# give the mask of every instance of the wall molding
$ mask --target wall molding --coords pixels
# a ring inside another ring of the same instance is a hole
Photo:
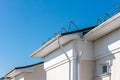
[[[120,47],[119,47],[115,49],[113,49],[113,50],[102,53],[102,54],[95,57],[94,56],[94,60],[95,60],[106,57],[112,55],[119,53],[120,53]]]
[[[54,64],[46,68],[44,66],[45,71],[47,71],[55,68],[64,64],[69,62],[68,59],[65,59],[61,61],[56,63],[57,64]],[[74,60],[73,57],[74,56],[70,57],[71,62]]]

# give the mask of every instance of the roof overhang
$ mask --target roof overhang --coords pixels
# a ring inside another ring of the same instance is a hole
[[[80,35],[79,37],[78,33],[73,33],[75,34],[70,34],[62,36],[63,35],[59,35],[55,37],[51,40],[49,41],[44,45],[32,54],[31,57],[36,58],[43,58],[44,57],[53,51],[59,48],[58,42],[58,38],[59,36],[60,44],[63,45],[73,40],[74,39],[80,39]]]
[[[41,62],[34,64],[20,67],[17,67],[12,70],[8,73],[7,72],[6,77],[8,77],[12,78],[22,73],[27,72],[33,72],[33,69],[38,66],[42,66],[43,64],[43,62]]]
[[[11,71],[11,72],[6,75],[6,77],[11,77],[11,78],[16,76],[24,72],[32,72],[33,70],[33,68],[28,68],[26,69],[15,69]]]
[[[85,37],[85,39],[92,41],[93,41],[100,38],[101,37],[111,32],[112,31],[117,30],[115,29],[120,28],[120,13],[119,13],[115,15],[101,24],[87,33],[84,37]]]

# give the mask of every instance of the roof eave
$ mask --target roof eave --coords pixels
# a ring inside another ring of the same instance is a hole
[[[54,38],[48,42],[36,51],[31,55],[31,57],[36,58],[43,58],[50,53],[55,50],[59,48],[58,41],[57,37],[58,39],[58,36]],[[60,43],[63,45],[73,40],[74,39],[81,39],[82,40],[79,35],[69,34],[63,36],[59,35]]]
[[[107,34],[116,29],[120,27],[120,13],[119,13],[115,15],[101,24],[90,31],[84,36],[84,38],[91,41],[95,41],[97,39]]]
[[[15,69],[14,69],[11,71],[7,74],[6,73],[6,77],[11,77],[12,78],[16,76],[17,75],[21,74],[22,72]]]
[[[41,65],[39,66],[43,65],[43,62],[40,62],[38,63],[26,66],[18,67],[15,68],[8,73],[7,72],[6,77],[13,77],[20,74],[24,72],[33,72],[33,67],[38,66],[36,65]]]
[[[62,35],[58,35],[46,43],[41,47],[30,55],[31,57],[36,58],[36,54],[40,51],[44,49],[44,48],[52,43],[56,40],[57,40],[57,37]]]

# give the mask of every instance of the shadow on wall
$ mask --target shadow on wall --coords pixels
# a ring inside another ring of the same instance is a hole
[[[113,65],[116,63],[112,62],[117,58],[113,55],[109,55],[111,56],[107,56],[103,58],[96,60],[95,63],[96,67],[95,65],[96,69],[95,73],[96,71],[95,75],[96,73],[96,79],[94,80],[113,80],[111,79],[113,72],[112,68],[113,70]],[[107,66],[107,70],[105,73],[104,70],[105,68],[103,67]]]
[[[120,80],[119,71],[120,73],[120,67],[119,69],[120,63],[120,53],[119,55],[120,51],[120,28],[112,32],[106,36],[105,36],[97,41],[95,43],[96,47],[95,45],[95,49],[97,49],[95,52],[95,54],[98,54],[97,57],[100,56],[95,62],[96,72],[95,70],[96,74],[96,80]],[[105,73],[103,73],[103,69],[105,68],[105,65],[107,65],[107,72]]]

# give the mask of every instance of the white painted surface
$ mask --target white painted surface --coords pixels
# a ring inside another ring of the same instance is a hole
[[[104,36],[110,32],[115,30],[116,29],[120,28],[120,11],[119,13],[115,15],[109,19],[99,25],[95,28],[88,32],[85,36],[86,39],[92,41],[97,40],[95,39],[99,39],[99,38]]]
[[[68,62],[66,63],[52,69],[47,71],[47,80],[69,80],[69,63]]]
[[[72,64],[71,65],[71,80],[73,80],[75,79],[74,75],[75,71],[74,71],[76,67],[73,65],[76,58],[76,54],[80,54],[81,50],[83,54],[81,58],[81,66],[80,79],[83,80],[111,80],[120,80],[119,71],[120,73],[120,67],[119,69],[120,63],[119,64],[120,58],[119,50],[120,46],[120,36],[119,38],[120,33],[120,29],[116,29],[118,30],[113,31],[105,36],[96,40],[97,41],[92,42],[88,41],[86,44],[85,41],[80,40],[76,40],[72,41],[67,44],[64,45],[64,49],[71,59]],[[69,80],[69,63],[66,57],[61,49],[58,49],[52,52],[48,55],[45,56],[45,59],[44,68],[46,71],[46,79],[49,80]],[[108,63],[110,68],[108,74],[102,74],[101,65],[107,63]],[[110,77],[110,73],[112,74]],[[109,54],[111,55],[106,55]]]
[[[94,48],[95,60],[96,58],[95,63],[95,68],[96,66],[95,72],[95,76],[96,80],[120,80],[120,72],[119,74],[120,70],[120,29],[116,29],[118,30],[113,31],[110,33],[99,39],[94,42]],[[101,65],[107,63],[109,64],[109,70],[107,74],[102,74],[102,69]]]
[[[115,80],[120,80],[120,75],[119,77],[120,73],[119,74],[120,70],[120,62],[119,64],[120,60],[120,53],[116,53],[118,54],[111,55],[100,59],[96,60],[96,66],[95,64],[96,69],[95,73],[96,71],[95,75],[97,79],[97,77],[99,78],[103,78],[103,77],[108,79],[106,80],[110,80],[110,79],[107,78],[111,78],[111,80]],[[109,62],[109,76],[108,74],[106,75],[102,75],[101,68],[101,64],[104,64],[105,62]],[[111,74],[111,75],[110,76],[110,74]]]
[[[56,66],[63,64],[63,63],[68,62],[68,61],[63,51],[61,50],[63,49],[58,48],[60,49],[58,49],[45,57],[44,59],[45,59],[44,67],[45,69],[49,69]],[[73,48],[72,43],[67,44],[65,47],[64,45],[65,51],[66,51],[68,56],[72,58],[73,56]]]
[[[82,50],[83,53],[81,61],[83,59],[82,63],[80,64],[85,66],[81,66],[82,71],[81,72],[82,77],[80,77],[80,79],[87,80],[93,80],[93,76],[94,72],[93,67],[94,69],[93,56],[93,46],[91,42],[87,42],[89,43],[87,44],[83,41],[77,40],[73,40],[75,41],[72,41],[69,43],[65,45],[64,44],[64,48],[69,57],[70,59],[71,57],[71,80],[75,80],[76,79],[76,75],[77,75],[75,70],[76,66],[75,63],[77,62],[75,62],[77,54],[80,54]],[[45,60],[44,67],[46,71],[47,80],[69,80],[69,72],[70,72],[69,70],[70,66],[69,68],[69,63],[65,55],[61,49],[58,49],[56,50],[50,54],[48,55],[46,55]],[[88,75],[87,77],[84,75]],[[85,72],[82,72],[83,71]],[[87,72],[88,71],[90,72]]]
[[[95,57],[99,57],[103,55],[115,53],[113,52],[120,49],[120,29],[118,29],[105,36],[99,39],[94,42],[94,49]]]
[[[18,75],[15,77],[15,80],[24,80],[24,75],[22,74]]]
[[[25,73],[24,74],[25,78],[24,76],[25,80],[46,80],[46,73],[43,68],[43,64],[42,66],[38,66],[34,68],[32,73],[27,72]]]
[[[100,28],[98,27],[92,30],[93,31],[89,33],[93,35],[87,35],[86,39],[88,39],[88,41],[86,43],[80,39],[76,40],[74,39],[70,42],[65,42],[68,44],[64,44],[64,48],[67,54],[71,60],[72,64],[71,65],[71,80],[75,80],[76,69],[75,62],[74,62],[77,58],[77,54],[83,53],[81,58],[80,61],[80,79],[83,80],[120,80],[120,42],[120,16],[120,12],[117,17],[115,15],[115,19],[113,16],[114,19],[106,20],[109,22],[104,22]],[[49,48],[50,49],[44,49],[44,51],[48,51],[47,50],[52,49],[49,53],[45,55],[45,54],[40,57],[44,57],[45,60],[44,67],[45,70],[47,75],[46,74],[46,79],[49,80],[69,80],[69,70],[70,66],[68,61],[62,50],[60,49],[58,45],[57,44],[57,48],[55,48],[56,44],[55,46],[51,44],[53,46],[49,46]],[[106,63],[109,64],[109,68],[108,73],[104,74],[102,73],[102,69],[101,65]],[[36,56],[35,57],[39,58],[41,53],[38,52]],[[54,46],[54,49],[50,47],[51,47]],[[118,30],[115,30],[116,29]],[[92,41],[89,41],[90,40]]]
[[[54,51],[54,50],[59,48],[58,41],[58,36],[59,36],[60,42],[62,45],[66,44],[67,43],[73,39],[76,38],[78,38],[78,34],[74,35],[70,34],[71,35],[60,36],[59,35],[57,36],[53,38],[53,39],[49,41],[41,47],[31,55],[31,56],[35,58],[39,58],[42,57],[42,58],[49,54],[50,53]]]
[[[92,60],[81,60],[81,71],[80,80],[94,80],[94,61]]]
[[[46,80],[46,73],[43,68],[43,65],[37,65],[36,67],[35,65],[32,72],[24,72],[20,74],[18,74],[18,75],[13,77],[11,80]]]
[[[76,44],[77,48],[76,46],[77,49],[76,50],[78,54],[80,54],[82,50],[82,57],[80,58],[87,60],[93,60],[94,55],[93,52],[93,44],[94,43],[90,42],[85,43],[85,41],[76,40],[76,43],[73,44]],[[75,48],[75,45],[74,46]]]
[[[19,80],[24,80],[24,78],[20,78]]]
[[[60,49],[58,49],[45,57],[44,70],[45,68],[46,74],[46,79],[49,80],[69,80],[69,69],[70,69],[68,60],[67,59],[67,58],[62,50],[63,49],[58,48]],[[73,52],[73,45],[70,41],[70,43],[64,46],[65,50],[67,54],[71,59],[71,70],[72,72],[72,68],[73,64],[72,66]],[[71,78],[74,78],[72,76],[71,74]]]

